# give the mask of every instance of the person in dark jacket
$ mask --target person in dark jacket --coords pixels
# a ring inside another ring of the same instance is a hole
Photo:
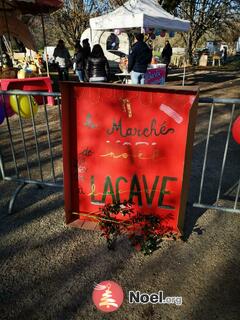
[[[88,78],[89,82],[105,82],[109,81],[110,75],[110,70],[108,61],[104,55],[104,53],[102,48],[99,44],[95,44],[93,48],[91,53],[87,61],[86,70],[86,74]]]
[[[166,63],[166,75],[165,79],[167,79],[168,69],[169,64],[170,64],[172,53],[172,48],[168,40],[165,41],[165,46],[162,51],[161,55],[162,61],[165,65]]]
[[[59,80],[68,80],[69,78],[69,74],[68,69],[71,63],[71,58],[68,49],[66,48],[63,40],[59,40],[57,45],[55,49],[54,50],[53,56],[56,64],[57,64],[58,72],[59,76]]]
[[[82,46],[78,43],[77,45],[76,43],[75,50],[74,60],[75,68],[75,72],[78,77],[79,81],[82,82],[84,81],[84,75],[85,61],[84,57],[83,50]]]
[[[147,65],[151,62],[152,56],[152,51],[144,41],[144,35],[142,34],[136,34],[135,37],[137,41],[133,46],[128,58],[128,72],[131,72],[131,78],[132,84],[144,84],[144,77],[147,70]]]
[[[88,58],[91,52],[91,48],[89,43],[89,39],[87,38],[85,39],[83,39],[82,42],[83,53],[84,61],[84,70],[85,70],[86,65],[87,61]],[[87,81],[87,74],[86,76],[85,71],[84,73],[84,80]]]
[[[83,51],[85,59],[87,59],[89,56],[91,52],[91,48],[89,43],[89,39],[87,38],[83,40],[82,43]]]

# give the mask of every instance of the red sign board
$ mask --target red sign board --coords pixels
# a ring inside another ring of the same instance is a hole
[[[191,156],[196,114],[197,89],[161,88],[157,86],[127,86],[108,84],[83,84],[67,82],[61,84],[63,116],[63,136],[65,207],[67,224],[85,218],[87,213],[93,214],[102,206],[107,203],[123,202],[125,199],[133,202],[137,211],[146,214],[153,214],[162,218],[167,227],[176,232],[181,231],[187,197]],[[85,214],[81,218],[81,213]]]

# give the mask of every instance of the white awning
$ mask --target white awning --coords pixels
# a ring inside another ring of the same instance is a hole
[[[90,28],[94,30],[105,30],[122,29],[145,28],[159,28],[163,29],[167,31],[172,31],[187,32],[190,28],[190,21],[180,19],[175,17],[166,11],[160,6],[156,0],[129,0],[125,4],[113,11],[107,14],[97,17],[90,19]]]

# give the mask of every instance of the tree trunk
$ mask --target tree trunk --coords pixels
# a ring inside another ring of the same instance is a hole
[[[193,43],[192,34],[193,33],[189,32],[187,42],[187,57],[189,61],[189,62],[192,66],[193,60]]]

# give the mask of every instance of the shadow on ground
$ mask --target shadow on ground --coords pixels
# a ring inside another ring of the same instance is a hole
[[[28,186],[21,191],[16,203],[17,212],[11,216],[6,215],[7,201],[16,188],[16,183],[0,181],[0,259],[1,263],[0,274],[0,313],[2,319],[86,320],[137,320],[141,319],[166,320],[204,320],[208,319],[239,320],[238,296],[240,291],[239,274],[239,236],[240,232],[239,215],[212,210],[204,211],[192,207],[198,196],[209,112],[202,109],[199,115],[199,120],[195,136],[188,210],[186,215],[185,232],[188,241],[164,242],[161,248],[151,256],[145,257],[133,250],[125,239],[119,240],[115,251],[108,251],[105,241],[100,237],[99,233],[70,228],[64,224],[63,194],[58,190],[46,188],[38,190],[33,186]],[[228,120],[221,109],[218,113],[218,123],[210,137],[209,158],[207,164],[203,200],[212,205],[215,201],[226,137],[226,124]],[[116,313],[104,314],[98,311],[92,303],[91,294],[95,284],[108,279],[118,282],[123,288],[125,295],[124,303]],[[235,190],[228,192],[239,178],[239,146],[231,139],[220,197],[227,202],[234,198]],[[128,304],[128,290],[138,290],[142,292],[153,293],[163,290],[165,296],[182,296],[183,306],[153,304],[149,305]]]

